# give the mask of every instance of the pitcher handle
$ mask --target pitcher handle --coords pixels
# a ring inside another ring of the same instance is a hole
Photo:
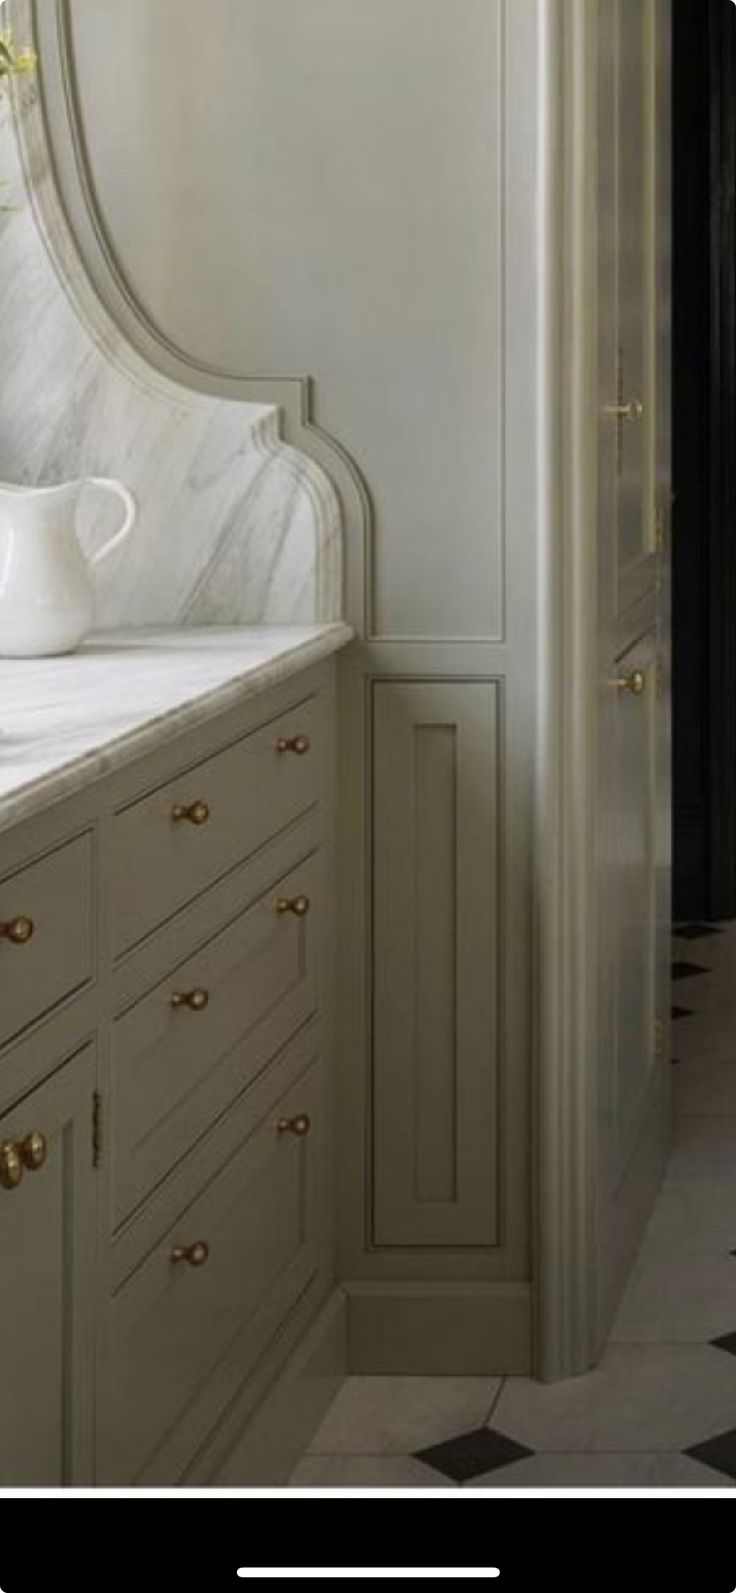
[[[125,508],[126,513],[123,525],[103,546],[90,555],[89,561],[93,566],[97,566],[112,554],[130,534],[137,519],[138,507],[133,493],[122,483],[114,479],[91,477],[85,480],[84,486],[94,486],[100,489],[109,491],[120,498]]]

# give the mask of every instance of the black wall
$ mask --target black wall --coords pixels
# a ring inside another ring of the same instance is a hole
[[[674,470],[673,557],[674,607],[674,754],[675,920],[736,917],[736,214],[736,7],[728,0],[674,0]]]

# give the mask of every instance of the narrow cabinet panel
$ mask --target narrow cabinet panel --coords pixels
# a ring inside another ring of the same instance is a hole
[[[379,1246],[493,1246],[499,1242],[498,1205],[499,1155],[498,1085],[500,898],[500,686],[493,682],[420,683],[378,682],[374,689],[374,938],[373,946],[374,1242]]]

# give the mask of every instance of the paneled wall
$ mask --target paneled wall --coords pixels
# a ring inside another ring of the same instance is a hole
[[[62,65],[46,77],[49,124],[59,149],[58,182],[88,272],[102,301],[138,351],[172,377],[211,392],[285,404],[290,436],[328,468],[341,498],[347,545],[347,608],[359,637],[341,672],[342,837],[339,889],[341,1271],[350,1297],[352,1361],[356,1370],[523,1371],[530,1365],[532,876],[541,538],[546,507],[548,421],[541,402],[547,358],[546,192],[543,127],[547,104],[545,0],[217,0],[206,14],[191,0],[63,1],[42,26]]]

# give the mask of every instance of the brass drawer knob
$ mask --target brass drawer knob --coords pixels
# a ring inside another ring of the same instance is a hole
[[[210,1000],[209,992],[203,989],[196,989],[186,993],[176,992],[171,997],[171,1007],[176,1010],[186,1009],[194,1013],[201,1013],[208,1007]]]
[[[0,1147],[0,1186],[7,1190],[12,1190],[18,1187],[23,1177],[24,1167],[20,1147],[12,1142],[5,1142]]]
[[[307,1114],[302,1114],[290,1119],[285,1117],[280,1119],[277,1124],[277,1131],[279,1135],[290,1134],[298,1138],[306,1138],[311,1130],[311,1120]]]
[[[292,738],[280,737],[276,743],[276,751],[280,754],[292,753],[298,756],[305,756],[311,749],[311,741],[309,737],[305,735],[298,735]]]
[[[39,1171],[46,1163],[48,1152],[48,1143],[45,1136],[39,1132],[31,1132],[21,1143],[7,1142],[0,1145],[0,1186],[9,1190],[15,1189],[21,1183],[25,1170],[33,1173]]]
[[[209,1245],[203,1241],[199,1241],[187,1246],[175,1246],[171,1253],[171,1264],[186,1264],[193,1268],[203,1267],[208,1262],[210,1255]]]
[[[636,670],[630,674],[619,678],[616,682],[617,688],[621,691],[637,697],[641,696],[645,693],[646,687],[646,675],[640,670]]]
[[[34,936],[36,926],[30,918],[22,916],[0,924],[0,937],[5,939],[17,946],[26,946]]]
[[[24,1167],[31,1172],[39,1171],[46,1162],[48,1154],[48,1143],[46,1138],[41,1132],[35,1131],[26,1136],[21,1145],[18,1147]]]
[[[211,809],[206,802],[199,800],[187,806],[178,804],[172,809],[172,822],[177,823],[187,822],[198,828],[208,823],[211,817]]]
[[[280,915],[285,915],[290,913],[297,917],[302,918],[306,916],[310,911],[311,905],[310,899],[303,895],[292,898],[279,898],[276,903],[276,912]]]

